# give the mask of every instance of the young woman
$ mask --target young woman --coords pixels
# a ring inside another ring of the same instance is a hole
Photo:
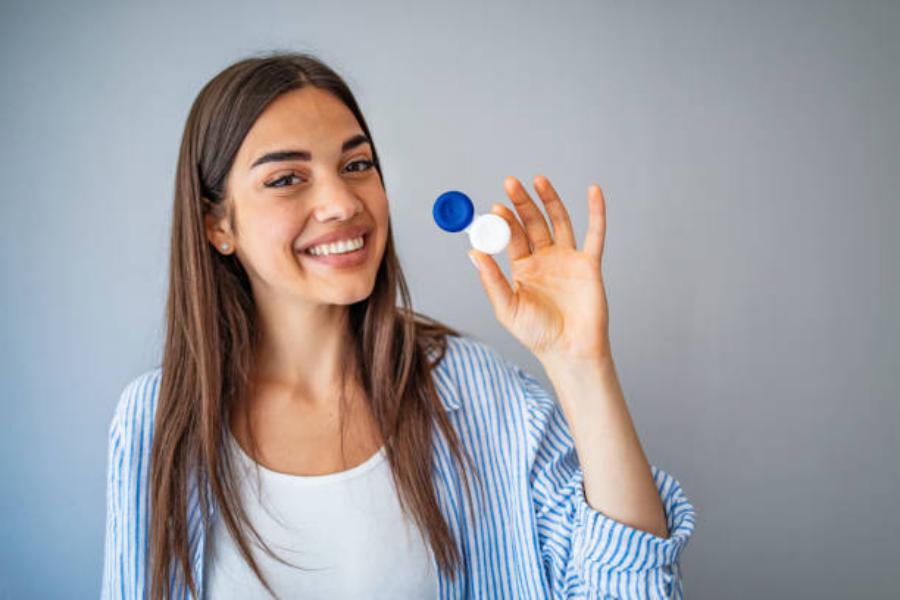
[[[216,76],[200,91],[187,120],[179,154],[173,210],[166,334],[162,365],[131,380],[121,395],[110,428],[103,598],[459,598],[682,597],[678,556],[693,532],[695,512],[675,478],[646,462],[612,363],[601,263],[605,230],[604,201],[599,186],[589,187],[589,226],[582,250],[578,250],[566,209],[546,177],[534,181],[553,229],[518,180],[507,178],[504,186],[518,214],[497,203],[491,209],[510,223],[512,286],[489,254],[470,252],[498,320],[540,360],[554,386],[553,394],[485,343],[414,312],[392,240],[388,201],[374,141],[356,101],[342,78],[312,55],[280,53],[238,61]]]

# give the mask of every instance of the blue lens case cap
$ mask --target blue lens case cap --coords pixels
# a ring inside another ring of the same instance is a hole
[[[449,232],[458,232],[463,230],[472,222],[474,215],[474,206],[470,198],[460,191],[452,190],[442,193],[436,200],[433,207],[433,217],[437,225],[442,229]]]

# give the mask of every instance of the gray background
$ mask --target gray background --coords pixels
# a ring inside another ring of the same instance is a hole
[[[548,383],[538,363],[496,321],[466,253],[467,239],[437,231],[429,213],[434,197],[449,187],[466,190],[482,212],[506,199],[501,179],[547,174],[568,204],[580,243],[587,225],[587,185],[597,180],[607,191],[608,230],[604,263],[614,354],[629,405],[650,461],[676,476],[699,511],[697,529],[681,559],[689,598],[880,598],[896,594],[898,473],[900,278],[898,271],[900,52],[898,3],[757,2],[423,3],[381,2],[254,2],[136,3],[6,2],[0,10],[0,127],[2,327],[0,450],[0,596],[14,598],[88,598],[99,593],[104,529],[106,430],[121,387],[159,362],[174,170],[180,136],[190,104],[203,84],[224,66],[246,55],[279,48],[314,51],[343,74],[359,97],[381,154],[399,251],[418,309],[485,340]]]

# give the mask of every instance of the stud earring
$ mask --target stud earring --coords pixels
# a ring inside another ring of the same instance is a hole
[[[228,250],[230,246],[228,243],[224,243],[221,245],[221,249],[223,252]]]

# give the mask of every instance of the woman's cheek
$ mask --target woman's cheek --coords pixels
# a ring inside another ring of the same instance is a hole
[[[270,212],[264,218],[261,229],[261,233],[267,242],[281,246],[282,244],[290,248],[295,242],[300,233],[294,221],[296,219],[286,212],[284,213]]]

